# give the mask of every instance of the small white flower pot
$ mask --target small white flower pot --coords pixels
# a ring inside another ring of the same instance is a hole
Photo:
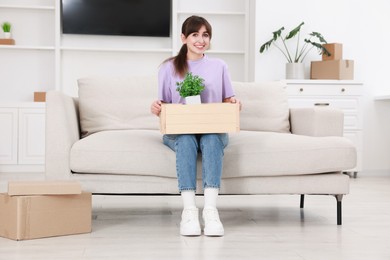
[[[305,74],[305,68],[304,63],[287,63],[286,66],[286,79],[304,79],[305,77],[304,72]]]
[[[7,39],[11,39],[11,33],[9,32],[4,32],[4,38]]]
[[[198,96],[190,96],[185,98],[186,105],[187,104],[201,104],[201,99],[200,95],[196,95]]]

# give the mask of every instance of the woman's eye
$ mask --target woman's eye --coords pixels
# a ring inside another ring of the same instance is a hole
[[[204,36],[202,37],[204,37],[208,38],[209,36],[210,35],[206,33],[202,35]]]
[[[198,35],[198,33],[193,33],[192,35],[193,37],[197,37]]]

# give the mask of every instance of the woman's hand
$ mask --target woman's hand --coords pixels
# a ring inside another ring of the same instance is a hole
[[[154,101],[151,105],[151,113],[157,116],[159,116],[161,111],[161,106],[162,102],[159,100]]]
[[[237,99],[234,97],[231,97],[223,99],[223,102],[226,103],[238,103],[239,105],[240,112],[242,108],[242,103]]]

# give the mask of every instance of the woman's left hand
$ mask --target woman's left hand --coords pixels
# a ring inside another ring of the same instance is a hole
[[[230,98],[226,98],[222,101],[225,103],[237,103],[239,104],[239,108],[241,112],[242,107],[242,103],[237,99],[234,97],[228,97]]]

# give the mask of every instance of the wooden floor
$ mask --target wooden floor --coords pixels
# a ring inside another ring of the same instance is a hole
[[[331,260],[390,259],[390,175],[373,177],[364,175],[351,180],[351,193],[343,198],[343,226],[336,226],[336,199],[330,196],[306,196],[305,209],[299,209],[299,196],[286,195],[238,196],[224,196],[219,199],[220,216],[225,228],[226,235],[222,237],[183,237],[179,235],[179,225],[181,210],[181,197],[157,197],[93,196],[93,231],[89,234],[76,235],[16,242],[0,237],[0,259],[157,259],[183,259],[187,260],[216,259],[279,259],[283,260],[296,259]],[[197,197],[199,208],[203,203],[203,197]],[[5,187],[3,178],[0,188]]]

